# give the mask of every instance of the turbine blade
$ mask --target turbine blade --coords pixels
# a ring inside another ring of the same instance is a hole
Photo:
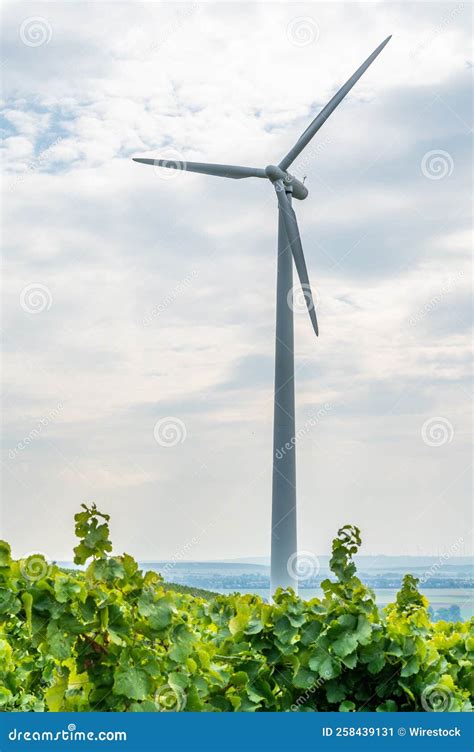
[[[133,161],[171,169],[180,170],[210,175],[235,179],[240,179],[250,177],[254,177],[267,178],[266,174],[263,169],[230,165],[225,165],[161,159],[133,158]]]
[[[377,48],[358,69],[344,85],[326,105],[306,129],[293,147],[282,160],[278,166],[285,172],[288,168],[309,142],[363,74],[381,52],[391,38],[389,35]]]
[[[288,239],[308,310],[308,311],[316,336],[319,335],[316,313],[303,250],[296,217],[295,213],[286,194],[283,181],[278,181],[274,184],[278,199],[279,208],[282,213],[283,220]]]

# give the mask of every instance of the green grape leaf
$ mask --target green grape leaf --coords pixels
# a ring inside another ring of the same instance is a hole
[[[395,712],[398,710],[397,703],[393,700],[388,700],[383,703],[377,706],[376,709],[377,712]]]
[[[283,616],[277,620],[274,629],[275,635],[277,636],[281,643],[286,644],[290,643],[298,633],[298,629],[296,627],[292,626],[287,616]]]
[[[59,573],[54,577],[54,589],[56,598],[59,603],[65,603],[69,601],[79,600],[83,602],[85,601],[87,594],[84,584],[74,577]]]
[[[11,550],[10,546],[6,541],[0,540],[0,567],[9,567],[11,563]]]
[[[346,632],[333,642],[332,647],[333,652],[340,657],[344,657],[348,655],[354,651],[358,644],[358,639],[355,633]]]
[[[416,656],[412,656],[405,664],[402,669],[400,675],[403,677],[407,677],[412,675],[418,673],[419,669],[419,661]]]
[[[75,635],[68,634],[61,630],[55,622],[51,622],[48,626],[47,633],[49,650],[51,655],[58,660],[63,661],[71,657],[72,651],[72,647],[76,639]]]
[[[325,691],[328,702],[333,703],[339,702],[345,699],[347,692],[347,688],[342,684],[333,680],[325,683],[324,686]]]
[[[356,706],[354,702],[346,700],[340,704],[338,708],[339,712],[351,712],[356,710]]]
[[[0,614],[17,614],[21,607],[20,601],[16,597],[14,593],[8,589],[0,588]]]
[[[149,676],[143,669],[135,667],[125,667],[127,668],[118,667],[115,672],[113,689],[116,694],[123,695],[128,698],[134,700],[145,700],[151,692],[152,688],[152,682]]]
[[[372,632],[372,627],[366,616],[360,615],[358,618],[357,626],[354,634],[357,640],[361,644],[367,644],[370,639]]]
[[[294,677],[293,682],[294,686],[301,689],[310,689],[316,682],[318,678],[316,674],[309,670],[304,668],[300,668]]]
[[[58,712],[64,709],[64,699],[66,691],[68,687],[68,678],[67,674],[56,674],[54,677],[53,684],[45,691],[45,700],[49,711],[54,712]]]

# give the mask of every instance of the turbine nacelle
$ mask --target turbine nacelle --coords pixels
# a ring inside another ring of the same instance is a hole
[[[279,166],[273,165],[268,165],[265,169],[265,174],[272,183],[276,183],[281,180],[284,184],[287,192],[291,193],[293,197],[300,200],[304,200],[308,195],[308,190],[301,181],[289,173],[283,170]]]
[[[288,172],[290,167],[366,70],[374,61],[389,41],[389,36],[367,59],[338,91],[308,126],[290,150],[277,165],[268,165],[265,169],[245,166],[145,158],[134,158],[135,161],[160,167],[239,180],[249,178],[268,179],[274,186],[277,196],[279,208],[279,219],[282,223],[282,231],[285,235],[292,254],[315,334],[318,335],[318,327],[313,299],[295,212],[292,206],[291,197],[302,200],[308,196],[308,190],[303,183]]]

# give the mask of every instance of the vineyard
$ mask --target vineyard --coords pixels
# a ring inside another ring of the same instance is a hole
[[[108,516],[86,505],[75,517],[78,540],[74,562],[84,568],[66,572],[37,554],[12,561],[9,544],[0,542],[0,709],[4,711],[336,711],[471,711],[470,682],[474,644],[472,623],[430,622],[427,600],[418,592],[416,579],[407,574],[395,603],[379,611],[373,593],[358,579],[353,558],[361,542],[358,528],[343,526],[333,544],[330,566],[334,577],[323,582],[321,599],[303,601],[290,591],[278,591],[271,605],[252,595],[201,597],[171,588],[156,572],[142,572],[131,555],[112,556]]]

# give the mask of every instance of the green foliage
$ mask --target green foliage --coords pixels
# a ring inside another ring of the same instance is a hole
[[[96,505],[92,504],[90,508],[83,504],[81,506],[85,511],[79,513],[75,515],[75,530],[76,536],[80,538],[80,543],[74,549],[74,563],[80,565],[84,564],[89,557],[100,558],[104,556],[112,550],[112,545],[109,539],[109,531],[108,522],[111,517],[98,511]],[[104,522],[100,523],[101,518]]]
[[[217,594],[216,592],[192,586],[188,586],[180,584],[176,584],[172,582],[167,582],[162,584],[166,591],[171,590],[169,591],[187,594],[195,596],[206,599],[206,600],[213,599]]]
[[[165,585],[158,573],[141,571],[130,555],[110,556],[109,517],[86,505],[75,518],[79,542],[75,549],[75,563],[87,565],[85,570],[65,571],[43,559],[12,561],[9,545],[0,541],[0,709],[7,711],[287,711],[333,711],[470,710],[470,672],[474,650],[474,637],[468,623],[431,622],[425,598],[418,592],[416,579],[407,574],[395,603],[379,612],[372,592],[357,577],[353,557],[361,543],[360,531],[352,526],[342,527],[333,543],[330,565],[334,578],[322,582],[323,597],[304,602],[290,590],[277,592],[271,605],[254,595],[215,596],[189,592],[187,588]]]

